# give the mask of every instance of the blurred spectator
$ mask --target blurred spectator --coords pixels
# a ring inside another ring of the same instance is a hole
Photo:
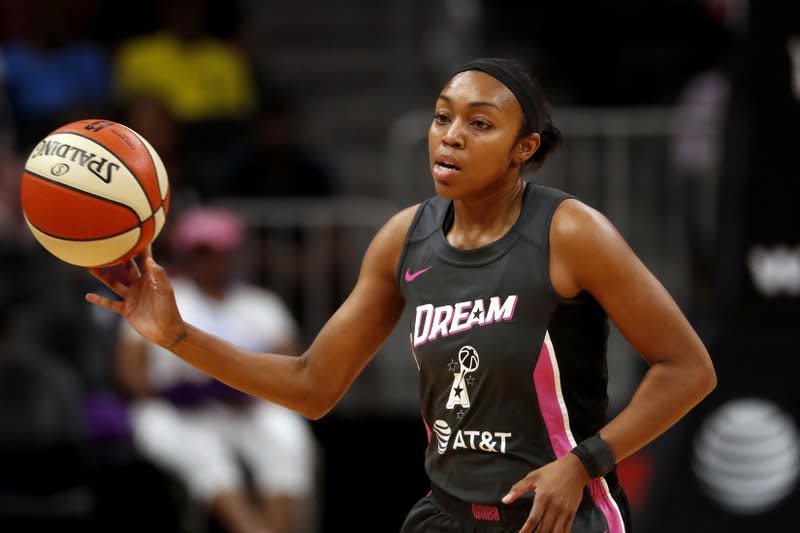
[[[116,89],[123,100],[142,92],[155,96],[165,101],[169,109],[180,121],[189,122],[221,118],[241,118],[255,106],[255,94],[250,63],[247,57],[230,44],[208,33],[205,26],[206,0],[167,0],[160,5],[161,27],[153,34],[131,38],[119,44],[115,66]]]
[[[229,153],[229,157],[220,161],[218,166],[208,168],[209,174],[218,177],[218,188],[214,190],[213,196],[237,200],[272,199],[301,201],[332,196],[343,192],[338,176],[322,151],[305,140],[296,99],[291,89],[263,76],[259,80],[259,106],[248,122],[247,134]],[[266,247],[261,257],[269,259],[255,267],[269,273],[267,277],[290,307],[294,315],[307,320],[304,294],[307,289],[307,271],[310,263],[320,265],[308,254],[314,254],[322,262],[334,257],[341,240],[335,228],[319,226],[312,229],[298,225],[271,229],[263,240]],[[339,279],[336,265],[331,266],[329,284],[338,290]],[[304,334],[315,333],[307,330]]]
[[[71,364],[72,355],[69,343],[62,347],[42,340],[55,333],[46,322],[38,321],[38,312],[45,311],[49,302],[43,296],[51,289],[58,291],[61,287],[54,278],[52,286],[46,282],[34,255],[18,242],[10,239],[0,239],[0,530],[9,531],[31,530],[31,526],[79,527],[88,525],[92,508],[92,501],[84,459],[84,430],[81,414],[82,391],[78,374]],[[42,327],[36,330],[37,336],[32,336],[26,327],[32,322]]]
[[[22,17],[24,32],[18,37],[3,43],[0,53],[0,82],[8,96],[15,119],[17,133],[16,140],[17,150],[23,153],[50,131],[67,122],[101,114],[109,101],[111,90],[111,69],[105,49],[84,37],[85,3],[74,4],[66,0],[33,0],[21,4],[18,14]]]
[[[29,231],[15,219],[5,234],[0,234],[0,373],[0,531],[38,531],[40,524],[79,531],[140,531],[154,526],[154,515],[161,530],[177,531],[179,509],[183,508],[182,493],[173,490],[172,479],[143,460],[133,449],[128,414],[113,380],[113,353],[118,336],[119,317],[99,311],[86,304],[78,304],[86,291],[101,291],[113,296],[82,269],[57,260],[35,241]],[[129,511],[129,502],[134,499],[151,512],[126,516],[124,525],[119,518]]]
[[[687,77],[676,99],[677,123],[681,125],[672,138],[671,159],[685,194],[684,205],[686,239],[690,254],[690,302],[690,319],[701,320],[715,307],[716,274],[719,239],[718,217],[720,212],[719,195],[725,158],[724,135],[732,116],[730,112],[733,92],[732,75],[736,68],[738,50],[740,46],[741,22],[745,14],[739,0],[701,0],[696,3],[706,11],[709,24],[715,25],[715,45],[705,52],[710,60],[710,66]]]
[[[131,411],[134,439],[144,455],[185,482],[192,497],[208,505],[216,520],[229,531],[286,533],[302,531],[303,520],[313,516],[309,511],[314,489],[316,445],[308,422],[299,415],[273,404],[252,398],[213,379],[163,349],[150,344],[128,327],[122,334],[119,357],[119,379],[132,398]],[[296,326],[286,307],[274,294],[241,281],[236,274],[236,259],[245,235],[242,223],[229,211],[200,207],[184,212],[171,233],[180,272],[173,284],[179,308],[186,320],[252,350],[298,353]],[[239,460],[240,458],[253,483],[246,483]]]
[[[11,308],[7,310],[11,327],[27,342],[37,346],[40,350],[56,354],[78,379],[80,391],[83,396],[108,388],[111,383],[111,375],[107,357],[116,336],[117,318],[110,319],[102,313],[96,313],[91,306],[75,305],[75,298],[81,299],[85,292],[96,288],[96,281],[82,269],[58,260],[43,248],[23,224],[14,228],[12,233],[0,240],[0,244],[7,252],[0,271],[1,285],[8,286],[8,290],[20,291],[24,289],[27,296],[16,300]]]
[[[123,123],[144,137],[153,147],[159,155],[167,171],[170,189],[170,214],[176,214],[200,201],[199,191],[194,183],[187,178],[182,126],[177,120],[164,101],[154,95],[140,93],[124,101],[121,106],[119,121]],[[163,245],[165,240],[156,240],[156,246],[164,252],[168,252],[168,247]]]
[[[690,251],[691,313],[707,313],[712,307],[714,283],[715,256],[717,252],[717,238],[718,194],[720,182],[723,131],[730,90],[730,82],[724,70],[717,68],[699,73],[688,81],[677,101],[678,122],[683,126],[673,139],[672,158],[685,192],[686,236]]]
[[[341,192],[337,178],[331,166],[320,151],[314,149],[305,142],[296,101],[291,91],[271,81],[261,79],[258,106],[248,121],[248,133],[224,167],[217,170],[225,177],[220,182],[219,195],[250,197],[319,197],[332,195]]]
[[[232,42],[209,32],[208,25],[209,2],[205,0],[169,0],[159,5],[160,26],[152,33],[123,40],[118,46],[114,66],[116,96],[122,103],[144,96],[152,101],[162,102],[181,128],[182,167],[186,170],[184,184],[193,188],[205,199],[213,198],[219,189],[221,177],[218,170],[229,158],[229,154],[243,138],[246,117],[255,108],[257,98],[253,63],[248,55]]]

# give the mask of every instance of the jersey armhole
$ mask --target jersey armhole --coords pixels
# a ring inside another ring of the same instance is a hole
[[[402,271],[410,242],[420,218],[428,201],[424,201],[419,205],[405,236],[402,249],[398,261],[396,268],[396,281],[398,288],[402,287],[401,282],[403,278]]]
[[[554,204],[546,225],[544,245],[544,267],[542,273],[545,283],[548,288],[552,298],[556,301],[563,304],[572,305],[583,304],[589,302],[594,297],[588,292],[583,290],[575,296],[571,298],[564,297],[558,293],[552,283],[550,272],[550,230],[555,213],[558,208],[565,200],[576,199],[575,197],[570,195],[562,198],[556,202]]]

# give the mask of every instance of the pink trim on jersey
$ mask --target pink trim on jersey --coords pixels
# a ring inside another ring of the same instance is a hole
[[[607,482],[604,478],[599,478],[591,481],[588,485],[591,494],[596,506],[602,511],[606,518],[608,525],[608,533],[613,533],[617,532],[624,533],[625,529],[624,523],[620,512],[616,502],[611,495]]]
[[[556,355],[548,331],[545,337],[533,375],[533,381],[540,409],[551,444],[556,457],[561,457],[572,450],[576,443],[569,424],[569,416],[561,389],[560,376]],[[621,514],[615,500],[611,496],[610,491],[605,479],[601,478],[590,482],[588,486],[595,504],[605,515],[608,526],[608,533],[624,533],[625,529]]]
[[[432,432],[427,422],[423,416],[422,420],[424,424],[426,431],[428,443],[430,443],[431,439]]]

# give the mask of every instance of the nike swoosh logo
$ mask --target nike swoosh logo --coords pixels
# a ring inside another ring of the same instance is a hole
[[[410,269],[407,269],[405,273],[405,282],[412,282],[418,277],[432,268],[433,267],[429,266],[413,273],[411,273]]]

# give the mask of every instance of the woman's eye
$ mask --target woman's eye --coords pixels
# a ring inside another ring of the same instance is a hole
[[[484,130],[490,128],[491,126],[488,122],[481,120],[472,120],[472,125],[478,129]]]
[[[447,122],[449,118],[445,115],[441,113],[436,113],[434,116],[434,121],[438,124],[443,124]]]

